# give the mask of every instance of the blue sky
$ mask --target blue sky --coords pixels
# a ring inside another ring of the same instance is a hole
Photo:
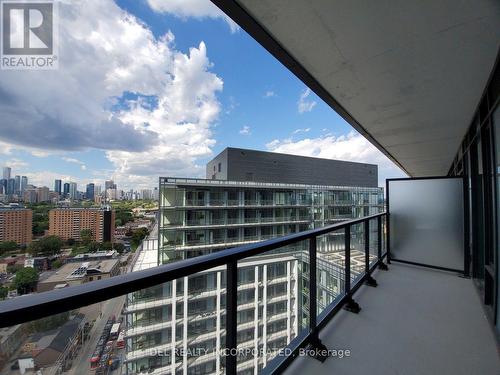
[[[227,146],[248,148],[347,160],[379,163],[380,178],[403,175],[392,163],[358,134],[337,114],[241,29],[232,24],[206,0],[154,0],[128,1],[123,0],[90,7],[69,2],[61,7],[60,71],[30,73],[1,71],[0,86],[7,95],[0,94],[0,112],[11,117],[15,127],[28,130],[12,132],[12,125],[0,125],[0,165],[11,165],[14,174],[27,174],[33,183],[52,187],[54,177],[77,181],[80,185],[92,181],[100,184],[104,179],[115,178],[120,188],[153,187],[159,175],[172,175],[182,177],[203,177],[205,163]],[[61,81],[60,85],[34,96],[16,90],[20,79],[39,80],[41,88],[48,82]],[[6,95],[32,104],[38,113],[37,120],[23,109],[18,111],[7,103]],[[72,56],[74,50],[88,51],[89,45],[97,55],[82,54],[91,64],[81,64],[78,55]],[[103,17],[103,12],[110,16],[97,27],[87,20],[91,17]],[[125,35],[137,35],[138,26],[140,35],[135,43],[124,38],[115,44],[115,40]],[[50,108],[39,100],[40,96],[55,96]],[[113,30],[113,21],[121,27],[121,32],[111,36],[108,27]],[[154,115],[154,109],[166,102],[166,109]],[[143,59],[136,50],[147,43]],[[158,134],[163,135],[160,144],[155,144]],[[76,21],[69,18],[72,13],[79,15]],[[117,123],[108,119],[112,115],[117,117]],[[90,70],[93,63],[99,70]],[[69,96],[72,87],[76,96]],[[41,114],[47,121],[38,121]]]

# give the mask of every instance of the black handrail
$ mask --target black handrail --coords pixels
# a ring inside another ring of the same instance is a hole
[[[225,265],[229,268],[226,273],[228,294],[227,314],[226,327],[227,336],[226,343],[227,349],[236,349],[236,312],[237,261],[305,240],[310,240],[309,255],[311,261],[316,260],[316,237],[345,228],[346,255],[345,264],[346,278],[350,273],[350,226],[362,223],[367,223],[373,219],[377,219],[379,229],[385,212],[364,217],[268,240],[224,250],[214,253],[109,278],[80,285],[16,298],[0,302],[0,327],[6,327],[30,321],[107,300],[153,286]],[[318,325],[323,326],[325,319],[316,324],[316,301],[312,301],[310,313],[313,317],[310,322],[309,333],[302,339],[293,341],[305,346],[305,343],[318,342]],[[352,303],[352,294],[374,269],[365,269],[365,274],[351,287],[350,276],[346,283],[346,296],[339,301],[342,303]],[[310,269],[311,296],[316,295],[316,266]],[[231,374],[236,372],[236,359],[229,355],[225,370]],[[278,358],[269,368],[282,369],[289,361]],[[383,258],[379,250],[377,264],[382,263]],[[382,232],[378,229],[378,241],[380,246]],[[333,313],[338,310],[336,306],[330,306]],[[365,224],[366,231],[370,224]],[[293,349],[299,350],[299,345]],[[368,251],[367,245],[364,251]]]

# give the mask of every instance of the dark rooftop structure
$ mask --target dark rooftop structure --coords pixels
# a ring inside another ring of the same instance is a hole
[[[339,186],[378,187],[378,165],[319,158],[245,149],[228,147],[208,163],[206,168],[206,178],[233,181],[244,181],[286,183],[295,184]]]

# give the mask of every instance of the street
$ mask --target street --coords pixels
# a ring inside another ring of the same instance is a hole
[[[80,309],[90,318],[96,315],[96,320],[91,330],[89,340],[84,343],[79,354],[75,359],[72,368],[66,373],[72,375],[87,375],[91,373],[90,366],[90,359],[96,346],[97,342],[100,337],[105,324],[108,318],[113,315],[118,319],[121,313],[125,300],[125,296],[121,296],[110,300]],[[122,365],[119,369],[114,371],[113,374],[121,374]],[[99,316],[99,312],[102,312],[102,317]]]

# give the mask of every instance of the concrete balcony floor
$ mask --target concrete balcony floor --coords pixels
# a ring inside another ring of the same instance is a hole
[[[459,375],[500,375],[500,357],[496,339],[487,319],[472,280],[459,277],[455,274],[395,263],[391,263],[387,272],[378,271],[374,276],[379,285],[376,289],[363,285],[355,296],[362,309],[358,315],[343,310],[333,318],[319,336],[328,349],[349,349],[352,356],[341,359],[329,358],[323,363],[309,357],[297,357],[284,374],[328,374],[357,375],[361,374],[406,375],[448,374]]]

